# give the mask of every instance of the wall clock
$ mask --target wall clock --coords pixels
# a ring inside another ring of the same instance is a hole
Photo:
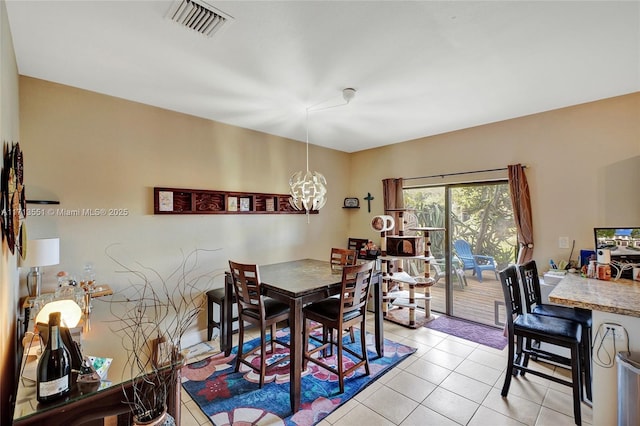
[[[350,197],[344,199],[343,209],[344,208],[359,208],[359,199],[357,198],[348,198]]]

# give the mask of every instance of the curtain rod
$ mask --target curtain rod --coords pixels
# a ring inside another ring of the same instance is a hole
[[[489,172],[500,171],[504,171],[509,169],[505,166],[504,168],[488,169],[482,170],[470,171],[451,173],[447,173],[428,176],[414,177],[403,178],[403,180],[425,179],[438,177],[443,178],[449,176],[463,175],[470,174]],[[526,164],[521,166],[523,169],[527,168]]]

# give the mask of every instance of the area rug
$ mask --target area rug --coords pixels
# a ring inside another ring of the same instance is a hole
[[[231,425],[235,424],[258,425],[314,425],[415,351],[413,348],[384,339],[384,357],[378,357],[375,351],[374,336],[367,333],[367,340],[370,369],[370,376],[365,376],[364,366],[354,372],[345,379],[345,392],[340,395],[337,376],[311,362],[302,374],[301,397],[301,409],[295,413],[291,412],[289,393],[289,363],[285,362],[273,369],[265,379],[265,384],[261,390],[258,386],[259,376],[243,364],[238,373],[234,373],[233,368],[237,347],[233,349],[231,354],[227,357],[220,353],[186,366],[182,370],[184,388],[214,425]],[[277,347],[268,364],[287,354],[288,349]],[[359,331],[355,330],[356,344],[351,344],[347,334],[344,344],[359,352]],[[288,340],[288,328],[277,333],[279,339]],[[245,349],[260,344],[257,338],[245,343]],[[325,362],[335,365],[336,356],[326,357]],[[354,363],[350,358],[345,360],[345,368]],[[255,357],[252,362],[259,366],[259,358]]]
[[[205,355],[210,354],[208,355],[214,354],[218,352],[210,342],[201,342],[197,344],[189,347],[182,351],[185,353],[187,359],[191,360],[203,357]]]
[[[425,327],[439,331],[494,348],[501,350],[505,348],[508,340],[503,333],[503,329],[488,326],[472,322],[443,315],[425,324]]]

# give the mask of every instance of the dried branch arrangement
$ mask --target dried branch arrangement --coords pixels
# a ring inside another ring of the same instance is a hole
[[[130,286],[123,291],[116,293],[111,302],[111,312],[114,318],[110,328],[122,337],[122,344],[127,356],[126,367],[133,380],[133,396],[124,395],[135,418],[139,421],[146,421],[156,418],[166,410],[169,388],[175,381],[178,371],[186,361],[181,349],[181,340],[187,331],[196,321],[206,302],[205,292],[213,287],[214,278],[223,274],[223,270],[204,270],[198,265],[199,259],[204,253],[218,251],[214,250],[196,249],[187,254],[182,253],[182,262],[165,277],[155,269],[136,262],[131,266],[112,255],[107,247],[107,256],[121,268],[117,272],[126,275]]]

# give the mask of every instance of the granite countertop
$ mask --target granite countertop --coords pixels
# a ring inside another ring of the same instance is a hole
[[[606,281],[584,278],[574,274],[567,274],[555,287],[548,296],[551,302],[569,306],[636,317],[640,317],[640,282],[624,279]]]

